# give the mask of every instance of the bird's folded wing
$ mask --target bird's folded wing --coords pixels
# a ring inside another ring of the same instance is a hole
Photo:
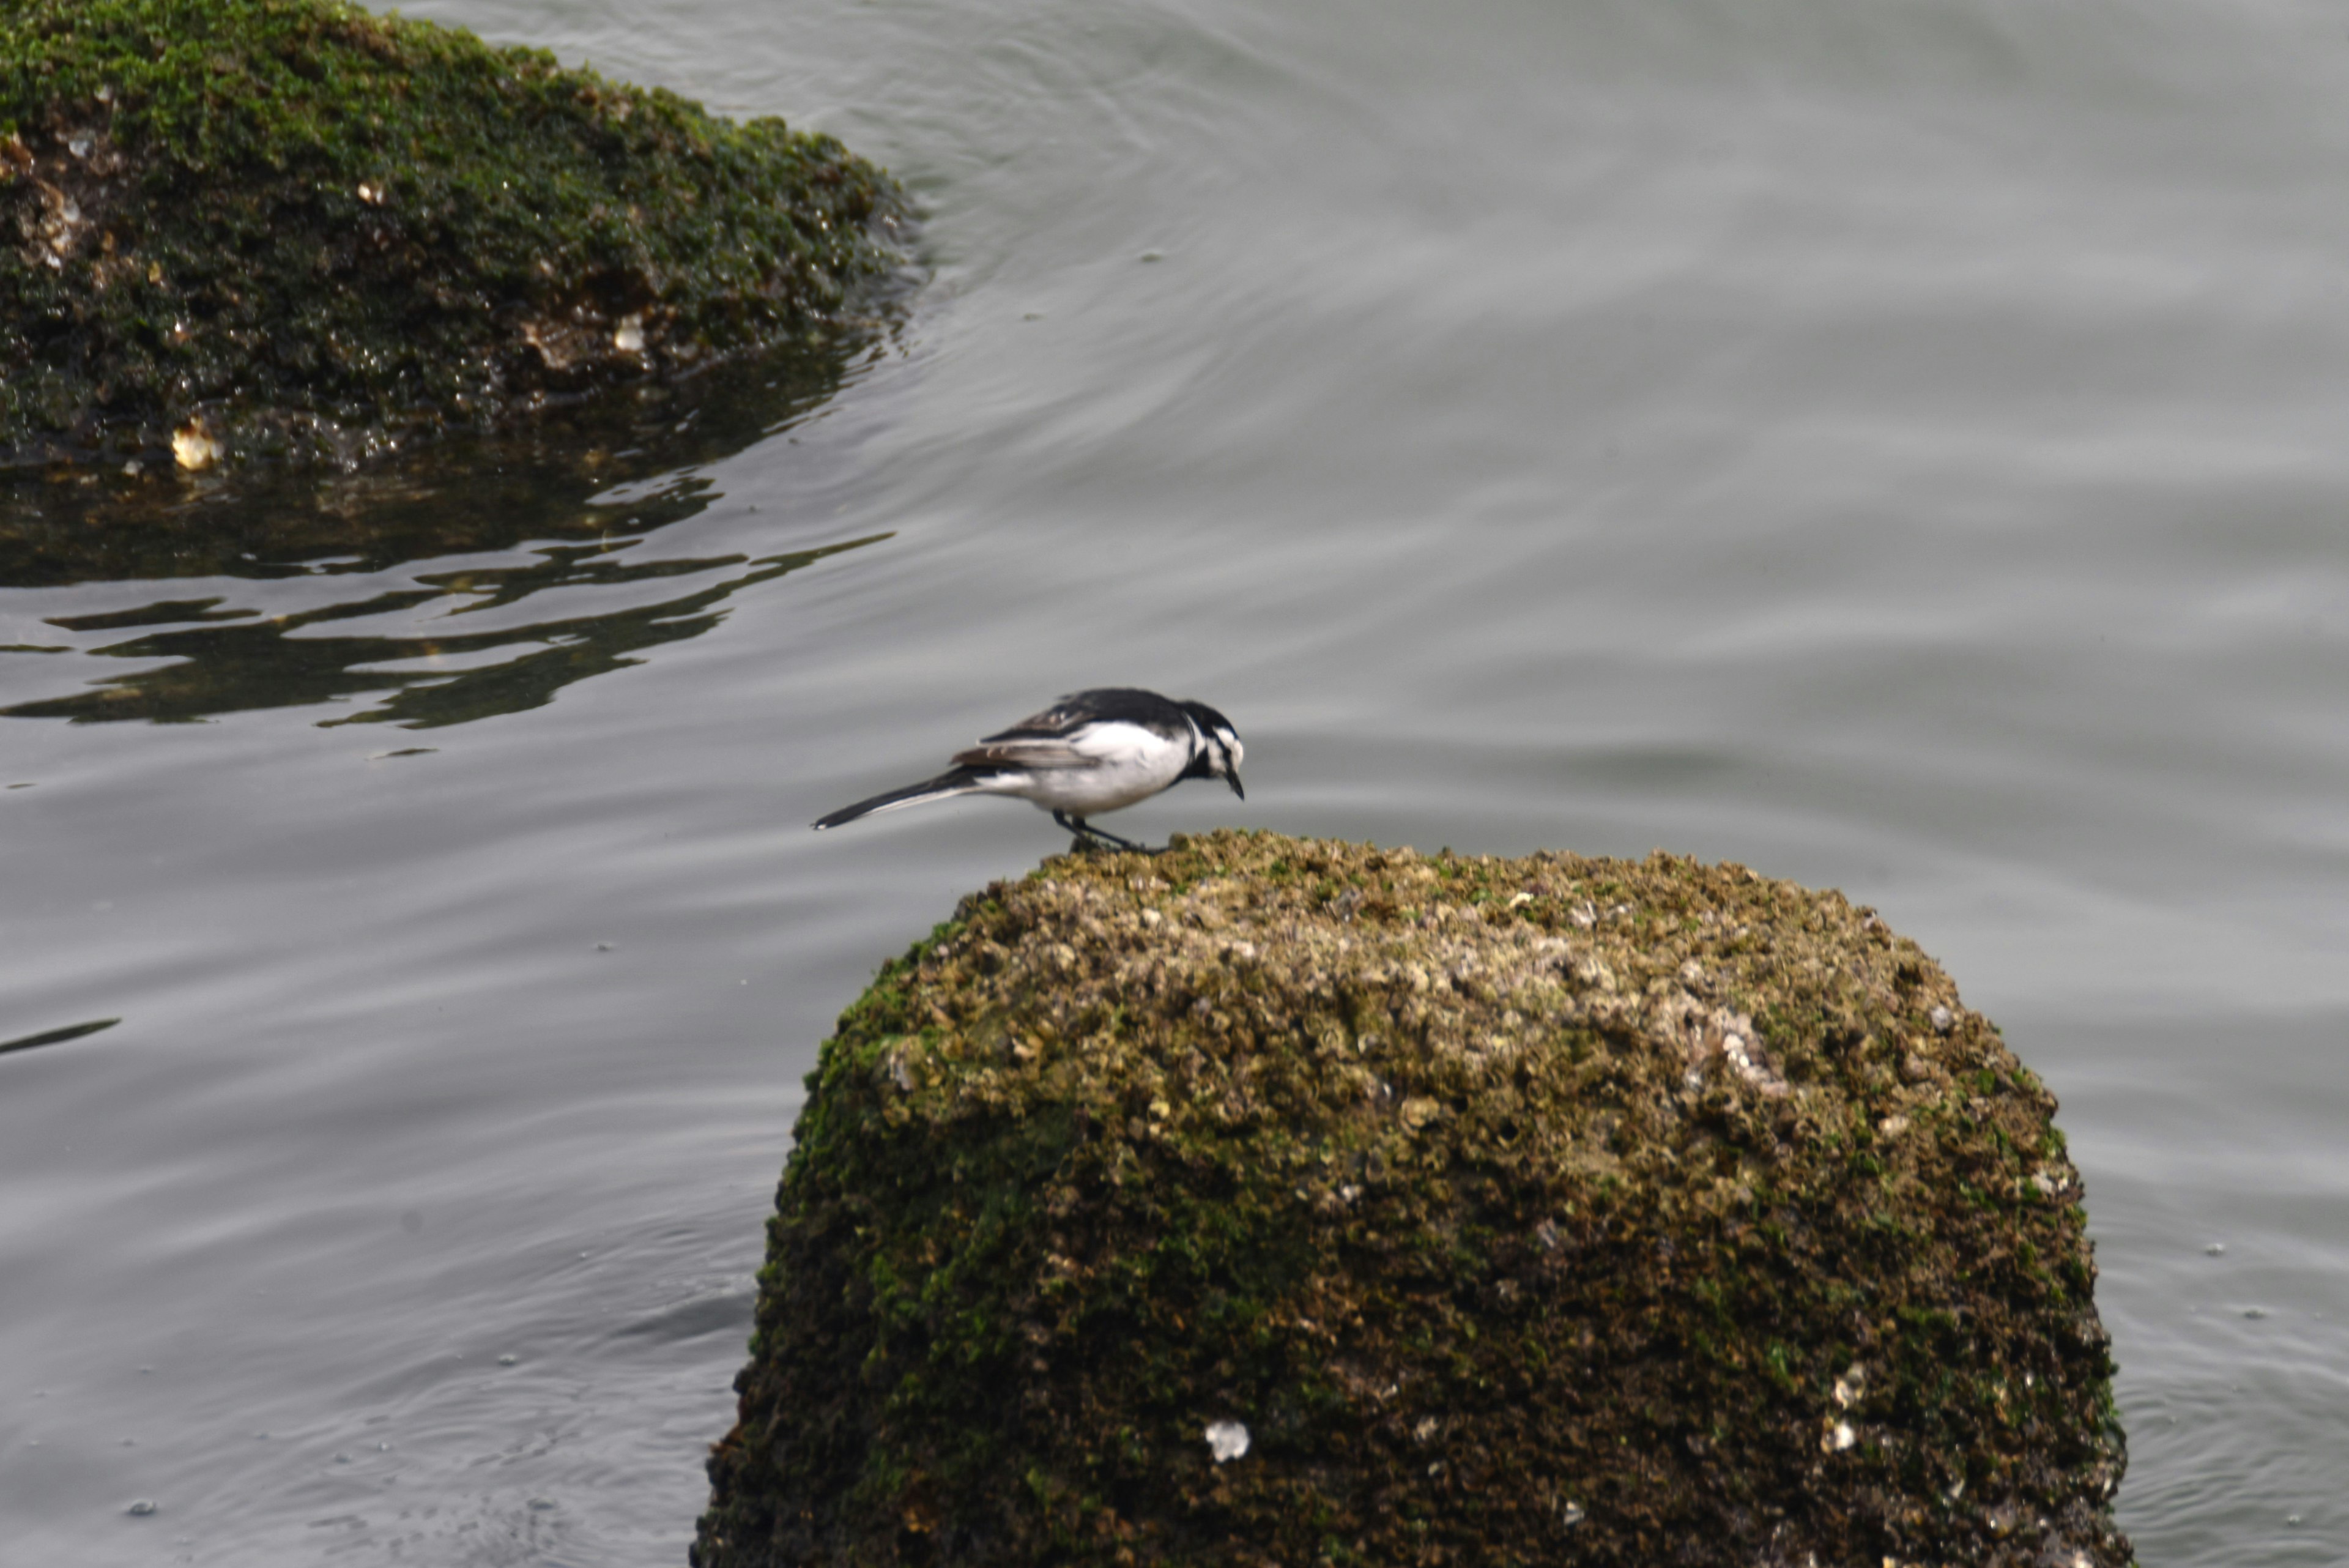
[[[1177,742],[1147,727],[1121,722],[1085,724],[1060,736],[1028,736],[1008,733],[988,738],[978,746],[955,754],[956,765],[975,767],[1005,766],[1035,769],[1073,768],[1138,763],[1174,749]]]
[[[995,741],[957,753],[952,759],[957,766],[978,768],[1010,767],[1024,769],[1046,769],[1087,766],[1094,761],[1075,750],[1064,740],[1040,740]]]

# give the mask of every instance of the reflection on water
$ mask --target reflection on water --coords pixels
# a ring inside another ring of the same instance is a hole
[[[413,728],[440,726],[542,706],[563,686],[630,664],[641,649],[699,635],[719,622],[719,605],[730,595],[832,555],[890,536],[885,534],[764,558],[615,560],[641,541],[540,549],[533,565],[418,575],[419,588],[382,593],[357,602],[257,619],[254,609],[212,610],[216,600],[171,601],[117,615],[57,618],[52,624],[73,631],[171,621],[174,628],[88,650],[100,657],[170,660],[161,666],[110,677],[74,694],[0,707],[7,717],[186,722],[237,710],[330,702],[388,692],[377,705],[323,722],[391,722]],[[433,629],[468,613],[512,603],[549,590],[718,575],[690,592],[607,613],[559,618],[478,633]],[[305,635],[320,625],[398,614],[469,594],[481,596],[414,631]]]
[[[356,474],[256,473],[197,483],[110,476],[0,490],[0,590],[169,581],[171,590],[117,609],[46,614],[41,593],[16,597],[0,638],[0,717],[184,722],[243,710],[336,704],[328,724],[380,721],[429,728],[541,706],[565,685],[633,663],[643,649],[699,635],[719,622],[730,596],[885,534],[775,555],[657,556],[657,533],[707,510],[715,493],[693,470],[802,421],[888,346],[870,339],[729,367],[676,388],[651,388],[622,405],[566,411],[515,434]],[[93,677],[87,658],[140,662]]]
[[[93,1021],[41,1032],[34,1034],[0,1042],[0,1054],[67,1043],[111,1029],[122,1022],[118,1017]]]

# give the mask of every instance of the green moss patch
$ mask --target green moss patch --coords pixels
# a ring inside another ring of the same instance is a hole
[[[2046,1093],[1924,952],[1838,896],[1682,859],[1465,858],[1223,832],[1164,855],[1068,857],[979,895],[878,979],[824,1046],[778,1200],[737,1428],[715,1449],[699,1568],[802,1563],[1699,1564],[2127,1563],[2108,1508],[2125,1463],[2079,1192]]]
[[[261,455],[349,461],[454,429],[477,430],[621,382],[675,377],[742,351],[820,338],[858,316],[859,297],[897,264],[898,193],[889,179],[827,138],[790,131],[778,119],[728,122],[668,92],[623,86],[529,49],[491,47],[468,34],[321,0],[5,0],[0,21],[0,466],[86,460],[198,467]]]

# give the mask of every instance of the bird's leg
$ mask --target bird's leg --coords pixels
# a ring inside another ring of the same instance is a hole
[[[1104,844],[1132,852],[1154,856],[1161,851],[1110,833],[1092,826],[1081,818],[1071,817],[1062,811],[1055,809],[1051,814],[1056,824],[1074,834],[1081,843],[1088,846]]]

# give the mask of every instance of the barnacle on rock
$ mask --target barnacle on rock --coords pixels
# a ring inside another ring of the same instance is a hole
[[[825,1044],[778,1200],[737,1428],[714,1450],[699,1568],[835,1563],[1693,1563],[2127,1562],[2108,1503],[2124,1462],[2077,1186],[2044,1090],[1923,952],[1840,897],[1694,861],[1460,857],[1221,832],[1159,857],[1067,857],[982,893],[877,979]],[[1246,1430],[1246,1450],[1201,1443],[1210,1422]]]

